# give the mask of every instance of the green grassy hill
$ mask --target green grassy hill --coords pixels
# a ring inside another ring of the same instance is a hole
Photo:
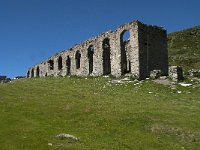
[[[94,78],[78,78],[74,77],[56,78],[51,78],[48,77],[44,78],[20,79],[7,84],[0,84],[0,150],[43,150],[48,149],[71,150],[75,149],[82,150],[125,150],[140,149],[152,150],[158,149],[162,150],[177,149],[199,149],[200,145],[200,90],[199,86],[200,82],[195,81],[191,87],[182,87],[178,85],[175,89],[167,86],[157,84],[149,80],[141,82],[135,81],[124,84],[116,84],[110,83],[111,79],[102,77]],[[54,137],[61,133],[69,133],[81,139],[77,142],[70,141],[66,139],[61,140]]]
[[[186,70],[194,68],[195,69],[200,69],[200,26],[196,26],[198,27],[195,27],[181,31],[176,32],[168,34],[168,40],[169,58],[169,64],[171,65],[175,65],[184,66],[182,67]]]

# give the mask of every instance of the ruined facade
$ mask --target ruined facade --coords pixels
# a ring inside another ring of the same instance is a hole
[[[63,51],[52,56],[46,60],[28,69],[27,74],[28,78],[34,77],[57,76],[77,75],[78,76],[95,76],[108,75],[110,74],[117,77],[124,75],[136,76],[141,79],[143,79],[150,76],[150,72],[154,70],[160,70],[164,76],[168,74],[168,62],[167,39],[167,35],[166,30],[160,27],[149,25],[144,24],[138,21],[134,21],[127,24],[122,25],[114,31],[105,32],[101,34],[82,43],[78,44],[71,48]]]

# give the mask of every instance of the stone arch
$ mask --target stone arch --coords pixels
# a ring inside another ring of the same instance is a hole
[[[48,62],[49,70],[54,70],[54,61],[53,60],[49,60]]]
[[[88,57],[89,69],[89,73],[90,75],[93,71],[93,61],[94,49],[94,45],[90,45],[88,48],[88,56],[87,54]]]
[[[34,68],[32,68],[31,73],[31,77],[34,77]]]
[[[63,67],[62,62],[62,58],[63,57],[59,56],[58,61],[58,70],[62,70]]]
[[[120,41],[121,57],[121,73],[124,74],[131,72],[131,66],[130,57],[130,53],[129,48],[130,42],[129,37],[130,39],[130,31],[126,29],[120,34]]]
[[[40,75],[40,71],[39,66],[37,66],[36,71],[36,77],[39,77]]]
[[[103,75],[107,75],[111,73],[111,67],[110,54],[110,50],[111,52],[110,47],[110,42],[109,38],[105,38],[103,41],[102,45],[103,51],[103,55],[102,53],[103,57]]]
[[[71,59],[68,55],[67,57],[66,63],[67,71],[67,75],[70,75],[71,73]]]
[[[75,56],[76,65],[76,69],[79,69],[81,64],[80,62],[81,60],[81,54],[79,50],[77,50]]]

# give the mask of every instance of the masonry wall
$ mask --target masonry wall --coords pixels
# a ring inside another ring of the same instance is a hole
[[[163,75],[168,75],[168,59],[167,40],[167,35],[166,30],[164,30],[155,26],[147,26],[143,24],[139,23],[138,26],[139,30],[138,35],[139,33],[139,66],[140,78],[144,79],[145,78],[150,76],[150,72],[154,70],[159,70],[161,71]]]
[[[138,21],[134,21],[127,24],[125,24],[116,29],[116,31],[111,31],[105,32],[101,34],[82,43],[78,44],[71,48],[63,51],[52,56],[46,60],[41,63],[37,64],[32,67],[28,69],[27,76],[28,77],[62,76],[72,75],[83,76],[96,76],[107,75],[120,76],[128,74],[132,76],[136,76],[141,79],[149,76],[151,70],[158,69],[162,70],[164,73],[168,73],[168,61],[167,44],[167,40],[166,31],[158,27],[146,25]],[[124,34],[128,32],[129,36],[128,40],[124,40]]]

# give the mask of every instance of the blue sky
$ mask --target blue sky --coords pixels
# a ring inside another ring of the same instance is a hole
[[[70,48],[75,44],[86,40],[103,32],[111,29],[112,30],[116,29],[119,25],[135,20],[139,20],[147,24],[151,24],[165,27],[170,32],[176,31],[195,26],[200,25],[200,18],[199,14],[200,10],[200,0],[139,0],[62,0],[0,0],[0,75],[6,75],[12,78],[19,75],[25,75],[28,68],[46,59],[52,55],[64,49]]]

